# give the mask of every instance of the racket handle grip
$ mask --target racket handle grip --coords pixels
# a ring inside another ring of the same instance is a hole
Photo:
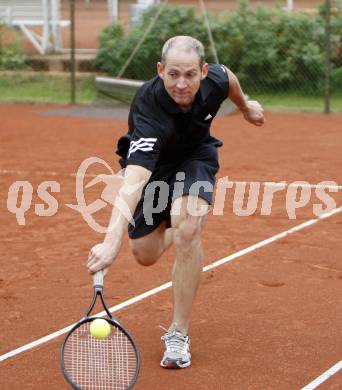
[[[102,270],[95,272],[93,279],[93,283],[94,287],[96,286],[103,287],[104,281],[104,271]]]

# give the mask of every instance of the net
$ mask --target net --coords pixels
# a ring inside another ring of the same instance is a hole
[[[137,374],[138,366],[137,354],[133,345],[129,338],[120,329],[113,326],[111,328],[111,333],[106,339],[98,339],[90,334],[90,326],[91,322],[86,322],[80,326],[73,332],[69,336],[65,344],[63,353],[64,367],[66,373],[68,377],[74,385],[83,390],[94,390],[98,389],[107,390],[120,390],[129,389],[134,382]]]

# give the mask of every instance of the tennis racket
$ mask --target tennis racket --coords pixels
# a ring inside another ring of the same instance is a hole
[[[85,315],[69,332],[66,336],[61,348],[61,366],[66,379],[73,389],[84,390],[127,390],[132,388],[136,382],[139,373],[140,365],[140,359],[138,350],[133,339],[117,320],[113,318],[104,300],[103,293],[103,283],[104,275],[103,271],[98,271],[94,276],[94,292],[92,301]],[[98,339],[90,334],[90,325],[97,317],[91,317],[90,314],[96,303],[98,295],[108,316],[105,320],[110,324],[111,330],[110,335],[103,339]]]

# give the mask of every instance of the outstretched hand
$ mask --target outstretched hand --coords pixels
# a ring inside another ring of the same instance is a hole
[[[95,245],[90,251],[87,265],[89,273],[94,273],[100,270],[104,270],[105,274],[110,266],[112,264],[118,253],[120,248],[109,244],[103,241],[102,243]]]
[[[264,115],[264,111],[261,105],[256,101],[248,101],[246,110],[243,111],[244,118],[249,122],[257,126],[261,126],[264,124],[265,120]]]

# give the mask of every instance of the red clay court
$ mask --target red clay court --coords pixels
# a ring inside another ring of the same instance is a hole
[[[220,153],[221,169],[217,178],[227,177],[233,181],[260,182],[263,190],[266,182],[284,182],[307,181],[310,199],[296,211],[296,219],[290,219],[286,207],[286,195],[291,185],[274,194],[271,215],[261,215],[263,192],[259,194],[256,212],[249,216],[237,216],[234,211],[244,200],[237,193],[237,184],[226,192],[224,215],[209,215],[204,235],[205,266],[225,257],[223,264],[205,272],[195,307],[191,329],[193,364],[191,368],[180,371],[164,370],[158,366],[162,350],[160,325],[168,326],[171,316],[171,289],[165,289],[114,313],[135,337],[142,355],[142,370],[136,390],[299,390],[323,375],[320,390],[342,389],[342,373],[334,365],[341,364],[342,336],[342,275],[341,254],[342,248],[341,139],[342,115],[290,114],[270,113],[266,114],[267,124],[261,129],[246,123],[240,115],[222,116],[214,121],[213,134],[226,142]],[[2,328],[0,339],[1,369],[1,390],[44,389],[59,390],[68,388],[59,368],[59,352],[62,336],[52,338],[47,342],[39,341],[43,337],[53,334],[79,320],[83,316],[92,294],[92,282],[85,265],[89,249],[103,237],[89,228],[80,214],[65,205],[75,203],[75,175],[81,162],[88,157],[96,156],[106,161],[116,172],[118,164],[113,152],[116,141],[126,129],[126,121],[107,118],[67,116],[65,107],[34,105],[1,104],[0,163],[1,268],[0,273]],[[144,268],[136,264],[125,241],[122,252],[106,278],[105,295],[110,306],[117,305],[170,281],[173,255],[172,248],[154,267]],[[15,181],[29,182],[34,190],[29,210],[25,214],[25,225],[19,226],[15,215],[7,209],[8,190]],[[61,191],[53,193],[58,207],[54,216],[37,216],[35,205],[45,204],[37,194],[37,187],[45,180],[59,183]],[[326,211],[316,185],[324,181],[330,181],[330,206]],[[99,184],[85,191],[88,204],[99,198],[104,185]],[[93,216],[100,223],[105,224],[110,212],[110,205]],[[321,217],[314,215],[314,204],[323,206]],[[96,166],[89,173],[108,173],[104,167]],[[33,342],[34,346],[23,352],[17,349]],[[6,354],[14,350],[14,357]]]

